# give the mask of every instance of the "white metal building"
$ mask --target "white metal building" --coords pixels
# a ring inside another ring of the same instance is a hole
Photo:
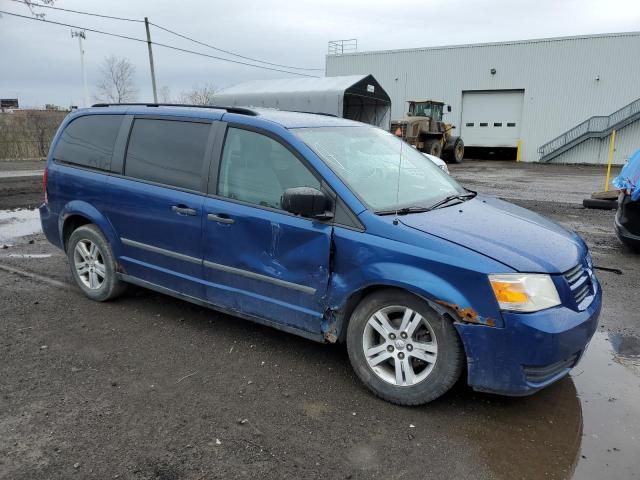
[[[615,163],[624,163],[640,145],[640,32],[542,39],[507,42],[340,54],[326,56],[326,76],[372,74],[391,97],[393,119],[401,118],[405,112],[407,99],[430,99],[444,101],[452,106],[452,112],[445,115],[445,120],[455,125],[466,146],[489,147],[521,147],[521,160],[526,161],[547,161],[563,163],[606,163],[611,132],[616,129]]]

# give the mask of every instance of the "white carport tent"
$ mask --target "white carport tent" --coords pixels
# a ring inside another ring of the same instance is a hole
[[[391,102],[389,97],[372,75],[350,75],[343,76],[316,78],[303,78],[249,81],[225,89],[217,93],[214,98],[215,104],[222,106],[263,107],[283,110],[314,113],[324,113],[367,123],[388,129],[390,125]]]

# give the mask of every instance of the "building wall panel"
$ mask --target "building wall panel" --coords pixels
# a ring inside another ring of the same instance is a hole
[[[326,72],[328,76],[372,73],[392,99],[392,119],[401,118],[406,110],[406,100],[431,98],[444,101],[452,106],[452,112],[445,119],[459,127],[461,122],[462,91],[475,90],[524,90],[522,129],[522,161],[535,161],[539,160],[538,147],[593,115],[607,115],[640,97],[637,81],[640,76],[640,62],[635,61],[640,54],[640,33],[611,34],[488,44],[358,53],[326,57]],[[583,146],[585,160],[578,163],[585,163],[594,155]],[[635,141],[640,147],[640,136]],[[633,143],[632,137],[626,141]]]

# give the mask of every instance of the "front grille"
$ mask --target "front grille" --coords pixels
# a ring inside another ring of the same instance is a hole
[[[568,284],[576,304],[576,306],[581,307],[581,304],[589,297],[593,295],[593,287],[589,271],[580,263],[563,274]]]
[[[559,374],[568,370],[575,366],[579,358],[579,353],[575,353],[568,358],[552,364],[544,366],[524,366],[523,369],[527,383],[538,384],[543,383],[553,378]]]

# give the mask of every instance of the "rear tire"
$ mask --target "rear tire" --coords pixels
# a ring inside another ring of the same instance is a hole
[[[443,395],[457,382],[463,369],[464,357],[461,341],[451,322],[437,313],[424,301],[407,292],[390,289],[374,293],[364,298],[352,314],[347,331],[347,349],[352,366],[360,379],[374,394],[387,401],[401,405],[419,405],[427,403]]]
[[[618,208],[618,204],[617,200],[599,199],[588,198],[583,200],[583,206],[586,208],[594,209],[613,210]]]
[[[440,141],[436,139],[433,139],[425,141],[424,146],[423,152],[440,158],[442,153],[442,145]]]
[[[106,301],[115,298],[124,292],[127,285],[116,277],[116,263],[108,242],[96,225],[88,224],[80,227],[71,234],[67,243],[67,254],[72,275],[79,287],[88,298],[97,301]]]

